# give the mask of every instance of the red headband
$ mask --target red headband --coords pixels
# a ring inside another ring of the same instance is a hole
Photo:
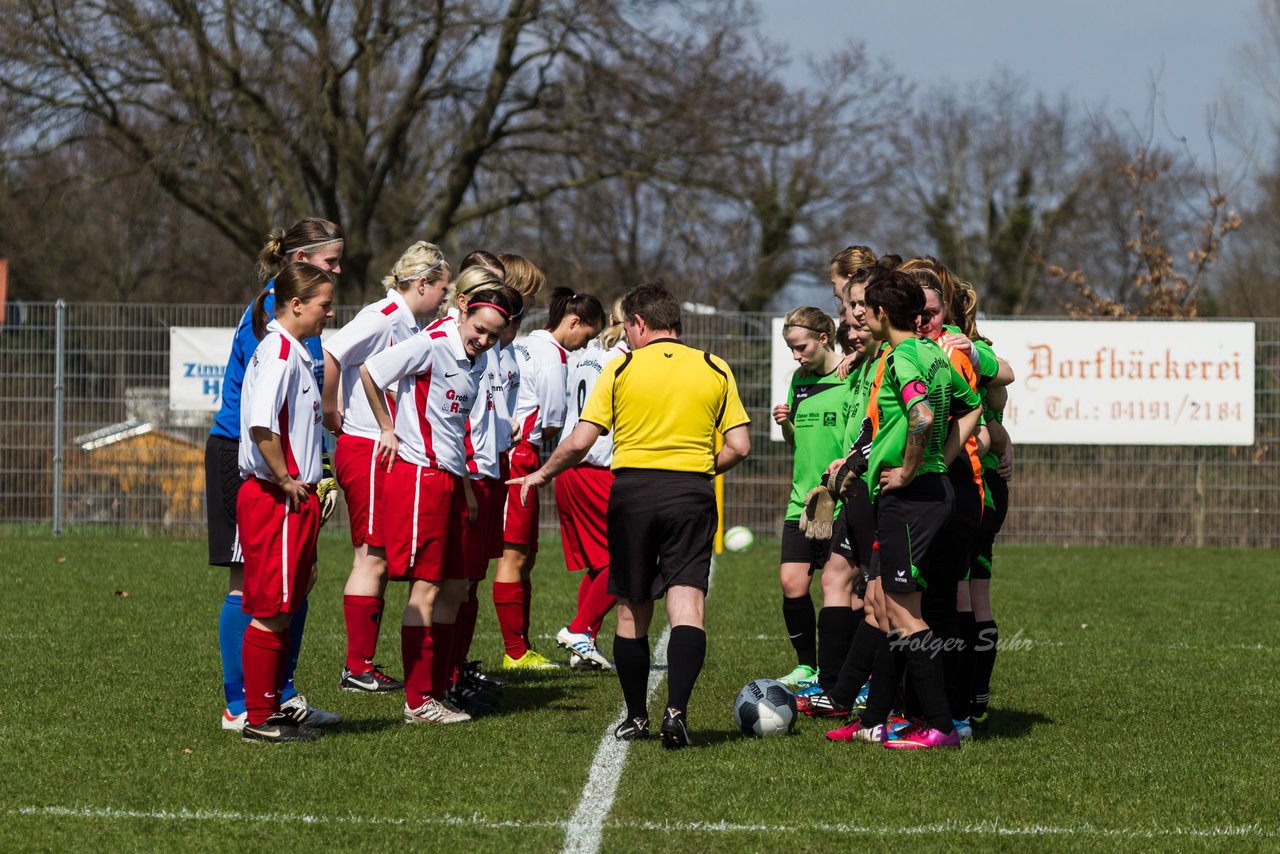
[[[510,321],[510,313],[505,309],[497,305],[490,302],[473,302],[468,304],[468,314],[480,307],[492,307],[503,316],[506,320]]]

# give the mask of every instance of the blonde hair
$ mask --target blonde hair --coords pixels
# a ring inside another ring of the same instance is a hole
[[[531,299],[537,295],[545,284],[545,275],[536,265],[521,256],[513,254],[501,254],[498,258],[506,272],[504,282],[526,298]]]
[[[389,274],[382,279],[383,286],[388,289],[406,290],[411,283],[419,278],[425,278],[429,284],[450,274],[450,268],[441,251],[436,245],[423,241],[417,241],[408,247],[393,265]]]
[[[480,290],[501,288],[503,284],[503,279],[486,267],[480,266],[472,266],[463,271],[450,287],[449,303],[450,307],[459,307],[457,300],[458,295],[467,295]]]
[[[835,343],[836,326],[832,320],[822,309],[810,306],[793,309],[784,318],[784,332],[791,327],[803,328],[811,332],[816,336],[825,334],[827,338],[826,349],[833,350]]]
[[[625,317],[622,308],[622,298],[618,298],[613,304],[609,318],[609,323],[597,337],[604,349],[611,349],[622,339],[624,332],[623,324]]]
[[[290,260],[289,256],[300,250],[308,254],[326,245],[344,241],[344,235],[341,228],[333,222],[318,218],[307,218],[297,222],[287,230],[277,227],[270,231],[258,257],[257,266],[258,277],[262,281],[274,278]]]
[[[844,248],[831,259],[830,265],[838,275],[848,278],[853,276],[860,268],[872,266],[877,262],[877,257],[874,251],[868,247],[860,245],[855,245]]]

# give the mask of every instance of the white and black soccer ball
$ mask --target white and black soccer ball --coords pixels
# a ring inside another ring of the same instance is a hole
[[[797,718],[797,709],[794,695],[781,683],[772,679],[758,679],[749,683],[742,689],[734,703],[733,714],[735,724],[745,736],[766,736],[787,734],[792,730]]]

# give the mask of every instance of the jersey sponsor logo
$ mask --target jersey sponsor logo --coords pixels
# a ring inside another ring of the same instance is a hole
[[[826,427],[834,427],[837,423],[837,418],[835,412],[827,412],[823,414],[823,425]]]

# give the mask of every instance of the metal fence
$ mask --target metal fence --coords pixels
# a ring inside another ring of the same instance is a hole
[[[243,306],[201,305],[29,303],[9,306],[8,322],[0,328],[0,521],[9,532],[21,528],[74,531],[103,526],[198,536],[204,528],[203,449],[211,415],[172,411],[167,406],[169,326],[234,327]],[[1020,446],[1004,537],[1010,542],[1045,543],[1275,547],[1280,540],[1280,319],[1257,321],[1256,441],[1253,447]],[[753,456],[726,479],[726,524],[743,524],[765,537],[778,531],[790,484],[790,457],[784,445],[769,441],[771,314],[720,313],[687,316],[685,337],[692,345],[713,351],[731,363],[752,420]],[[544,502],[544,534],[558,535],[551,503]],[[357,307],[339,308],[337,325],[353,316]]]

